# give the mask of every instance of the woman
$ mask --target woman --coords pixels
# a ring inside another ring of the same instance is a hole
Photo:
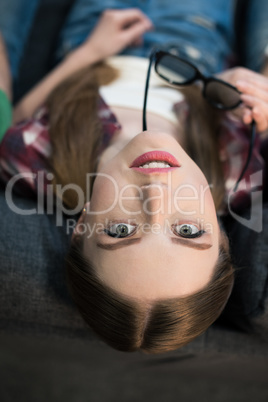
[[[199,103],[191,98],[191,93],[185,95],[188,99],[189,111],[179,108],[182,114],[178,125],[174,124],[173,118],[165,119],[162,114],[148,113],[148,130],[137,135],[140,130],[141,112],[116,106],[112,108],[121,124],[120,130],[111,114],[100,123],[101,112],[108,109],[98,107],[98,87],[114,79],[115,70],[103,68],[91,68],[73,76],[56,89],[47,100],[52,148],[50,163],[54,177],[54,186],[72,183],[86,191],[86,173],[98,173],[94,182],[90,203],[86,205],[76,228],[67,261],[68,277],[71,292],[84,318],[103,339],[117,349],[130,351],[140,349],[153,353],[174,349],[187,343],[204,331],[218,316],[224,307],[232,288],[233,272],[228,251],[228,242],[217,221],[216,210],[207,180],[202,172],[200,166],[207,177],[216,184],[212,189],[217,208],[222,205],[222,177],[218,154],[214,152],[217,145],[216,131],[221,115],[211,124],[207,122],[207,116],[212,114],[211,108],[203,102],[198,89],[194,90],[194,98],[199,98]],[[140,40],[140,35],[152,28],[148,18],[137,10],[107,11],[88,40],[75,51],[42,83],[27,96],[17,108],[17,118],[31,115],[37,105],[43,102],[54,86],[84,63],[88,66],[121,50],[131,42]],[[253,117],[258,124],[266,119],[266,114],[249,109],[245,98],[245,106],[242,110],[243,119],[249,122]],[[100,135],[110,124],[114,124],[110,145],[101,151]],[[60,194],[65,204],[72,208],[77,207],[77,193],[71,190]],[[259,88],[264,84],[263,77],[243,70],[244,76],[253,78]],[[203,125],[204,136],[197,135],[200,121]],[[105,41],[107,37],[116,39],[110,41],[108,48]],[[194,158],[195,162],[189,157],[185,150]],[[231,80],[235,73],[229,72]],[[201,69],[206,66],[200,61]]]

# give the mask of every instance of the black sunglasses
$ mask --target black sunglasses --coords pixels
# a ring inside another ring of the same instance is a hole
[[[240,93],[237,88],[222,80],[212,77],[206,77],[191,63],[177,56],[162,50],[154,50],[150,56],[145,88],[143,110],[143,131],[147,131],[146,112],[147,100],[150,76],[151,68],[154,61],[155,65],[155,70],[158,75],[170,84],[177,86],[182,86],[189,85],[196,81],[203,81],[203,88],[202,93],[204,98],[215,108],[223,110],[232,110],[239,106],[242,102],[240,98]],[[249,165],[252,154],[256,132],[256,125],[253,120],[252,125],[251,134],[247,159],[244,167],[237,181],[233,190],[235,192]]]

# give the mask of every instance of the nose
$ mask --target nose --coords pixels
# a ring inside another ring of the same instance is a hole
[[[161,223],[165,218],[168,211],[168,185],[161,183],[151,183],[151,184],[140,186],[143,194],[143,212],[147,215],[148,219],[151,224],[156,223]]]

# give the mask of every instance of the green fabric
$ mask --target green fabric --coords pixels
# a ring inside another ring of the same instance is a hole
[[[0,142],[1,142],[7,130],[11,125],[12,119],[12,107],[10,102],[7,96],[4,91],[0,90]]]

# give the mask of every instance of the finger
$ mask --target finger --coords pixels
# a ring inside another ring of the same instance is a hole
[[[128,25],[137,22],[142,22],[142,21],[149,27],[147,28],[154,26],[152,22],[142,11],[138,9],[133,8],[131,9],[117,10],[119,11],[118,15],[118,19],[120,19],[122,25]]]
[[[252,123],[253,118],[252,114],[252,110],[251,110],[247,108],[245,108],[243,114],[242,119],[244,123],[245,124],[247,125]]]
[[[248,110],[251,114],[251,109],[248,108],[245,104],[241,103],[239,106],[231,111],[231,114],[236,117],[240,119],[241,120],[243,120],[243,116],[248,113],[247,112]]]
[[[261,74],[254,72],[250,70],[243,69],[239,78],[236,82],[235,85],[238,87],[242,81],[245,85],[247,84],[261,89],[264,91],[268,91],[268,78]]]
[[[265,102],[252,96],[248,95],[241,95],[241,100],[248,106],[252,108],[252,118],[256,121],[257,127],[257,132],[261,132],[267,129],[268,127],[268,104]]]
[[[268,122],[267,115],[258,107],[254,107],[252,111],[252,114],[253,118],[257,125],[257,131],[260,132],[267,130],[268,126]]]
[[[244,94],[246,94],[251,95],[264,101],[268,103],[268,91],[264,90],[263,87],[259,87],[249,82],[238,80],[236,84],[237,89],[243,93]]]
[[[240,97],[240,98],[244,103],[247,106],[253,108],[256,106],[258,106],[262,108],[267,111],[267,115],[268,113],[268,103],[252,95],[245,94],[241,94]]]
[[[149,30],[148,28],[148,24],[143,22],[139,22],[141,23],[137,23],[130,26],[122,32],[122,37],[125,42],[129,44],[134,41],[141,37],[143,34]]]
[[[240,106],[231,112],[232,114],[233,115],[238,118],[246,125],[248,125],[252,123],[253,117],[252,113],[252,109],[251,109],[247,107],[243,104],[240,105]]]

